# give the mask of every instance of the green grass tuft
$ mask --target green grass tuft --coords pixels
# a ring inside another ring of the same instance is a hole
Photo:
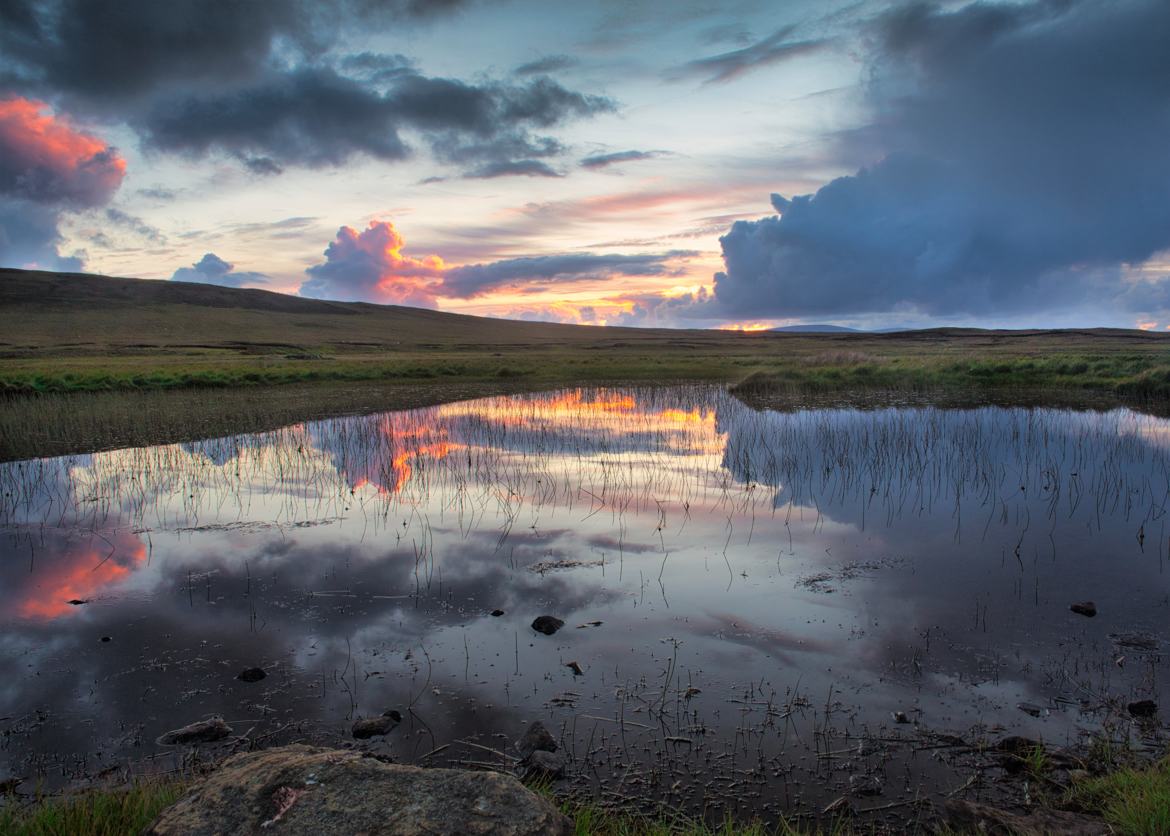
[[[40,798],[25,807],[13,796],[0,801],[0,832],[9,836],[123,836],[140,833],[161,811],[179,798],[184,790],[184,784],[174,781],[141,781],[125,789],[109,791],[93,790],[70,796]]]
[[[1066,805],[1102,816],[1117,832],[1137,836],[1163,836],[1170,833],[1170,757],[1144,769],[1127,768],[1077,782],[1069,792]]]

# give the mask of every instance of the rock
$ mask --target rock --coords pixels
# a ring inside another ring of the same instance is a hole
[[[522,757],[526,759],[530,757],[533,752],[538,751],[555,752],[558,748],[557,742],[541,721],[532,722],[521,738],[515,744]]]
[[[246,669],[237,675],[236,679],[249,683],[253,683],[263,680],[267,675],[263,669],[258,667],[254,667]]]
[[[564,776],[567,764],[567,760],[563,753],[537,750],[522,762],[525,772],[526,779],[558,779]]]
[[[959,800],[950,800],[945,803],[942,816],[949,832],[992,834],[996,836],[1050,836],[1055,833],[1064,836],[1102,836],[1111,832],[1106,824],[1102,821],[1074,813],[1037,808],[1026,815],[1016,814],[984,804]]]
[[[910,720],[904,711],[893,711],[892,716],[895,723],[902,724],[906,724],[910,723]]]
[[[107,643],[111,641],[111,637],[109,636],[104,636],[100,637],[100,642],[105,643]]]
[[[575,676],[579,676],[583,675],[583,670],[577,661],[571,661],[565,664],[566,667],[570,668]]]
[[[1158,704],[1152,700],[1146,699],[1129,703],[1127,709],[1132,716],[1140,718],[1152,718],[1158,713]]]
[[[850,775],[849,782],[849,793],[856,796],[876,796],[881,794],[883,790],[882,784],[879,778],[875,775],[863,774]]]
[[[1097,616],[1097,609],[1094,602],[1088,601],[1070,604],[1070,610],[1075,613],[1090,618]]]
[[[73,606],[78,606],[90,603],[88,599],[69,599],[66,603]]]
[[[418,833],[517,836],[570,836],[573,824],[547,800],[530,791],[512,776],[491,772],[423,768],[385,763],[357,752],[295,745],[258,752],[235,755],[163,812],[143,832],[149,836],[209,836],[213,834],[274,832],[291,836],[319,836],[326,833],[405,835]]]
[[[223,739],[231,734],[231,727],[219,716],[196,722],[180,728],[166,732],[155,740],[157,744],[164,745],[185,745],[212,742]]]
[[[356,739],[368,739],[375,736],[384,736],[394,729],[401,721],[401,713],[395,710],[389,710],[379,717],[359,719],[354,722],[351,730],[352,736]]]
[[[505,615],[505,611],[501,609],[495,609],[489,614],[494,617],[499,617]]]
[[[562,620],[552,616],[547,615],[543,615],[536,618],[532,623],[531,627],[536,631],[546,635],[552,635],[558,631],[564,624]]]

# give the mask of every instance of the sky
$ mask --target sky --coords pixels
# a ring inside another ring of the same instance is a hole
[[[695,0],[553,3],[530,0],[0,0],[0,265],[262,288],[309,297],[400,304],[491,316],[591,324],[750,329],[814,322],[866,328],[946,326],[1170,328],[1170,2],[1163,0],[914,3],[841,0]]]

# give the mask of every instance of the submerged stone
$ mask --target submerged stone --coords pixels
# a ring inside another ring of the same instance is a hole
[[[1142,700],[1129,703],[1127,707],[1130,715],[1140,718],[1150,718],[1156,716],[1158,709],[1157,702],[1147,699]]]
[[[555,752],[559,745],[542,722],[538,720],[531,724],[520,739],[516,743],[516,747],[523,758],[527,758],[537,751]]]
[[[352,736],[356,739],[367,739],[377,736],[384,736],[394,729],[401,721],[401,714],[395,710],[391,710],[378,717],[358,719],[353,725],[351,729]]]
[[[1070,610],[1074,613],[1091,618],[1097,616],[1097,608],[1093,601],[1086,601],[1070,604]]]
[[[156,743],[163,745],[188,745],[200,743],[212,742],[223,739],[231,734],[231,727],[220,717],[215,717],[193,723],[175,730],[168,731],[156,739]]]
[[[531,627],[536,631],[546,635],[554,635],[564,624],[563,620],[549,615],[541,615],[532,622]]]

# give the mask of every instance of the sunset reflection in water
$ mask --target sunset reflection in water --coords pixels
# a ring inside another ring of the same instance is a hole
[[[1157,635],[1167,616],[1167,423],[1138,413],[983,408],[753,411],[715,387],[666,387],[654,389],[578,389],[299,424],[270,433],[3,465],[0,617],[4,623],[0,715],[15,719],[1,757],[10,771],[66,774],[143,756],[159,732],[213,713],[328,744],[344,740],[352,717],[411,705],[420,722],[384,744],[405,761],[443,745],[454,763],[462,740],[494,746],[537,717],[583,749],[591,737],[601,775],[623,774],[612,735],[617,718],[637,718],[639,771],[666,758],[661,731],[693,741],[659,794],[692,809],[727,789],[698,780],[706,758],[744,745],[774,766],[762,785],[826,767],[806,758],[815,726],[837,748],[859,735],[897,736],[891,713],[904,711],[921,727],[963,733],[980,722],[1050,738],[1074,736],[1100,720],[1065,701],[1084,688],[1125,698],[1156,697],[1167,672],[1160,654],[1121,669],[1111,664],[1115,634]],[[938,764],[909,773],[925,793],[947,784],[956,772]],[[832,800],[842,776],[830,765],[804,801]],[[547,612],[568,625],[554,637],[537,636],[527,625]],[[1069,601],[1094,597],[1102,615],[1091,621],[1067,613]],[[814,709],[831,693],[841,725],[828,731]],[[771,791],[737,801],[747,813],[770,814]],[[253,664],[270,670],[266,684],[247,686],[233,676]],[[1024,701],[1046,707],[1039,718],[1016,709]],[[896,749],[881,756],[893,764],[913,753]],[[770,712],[790,705],[781,724]]]

